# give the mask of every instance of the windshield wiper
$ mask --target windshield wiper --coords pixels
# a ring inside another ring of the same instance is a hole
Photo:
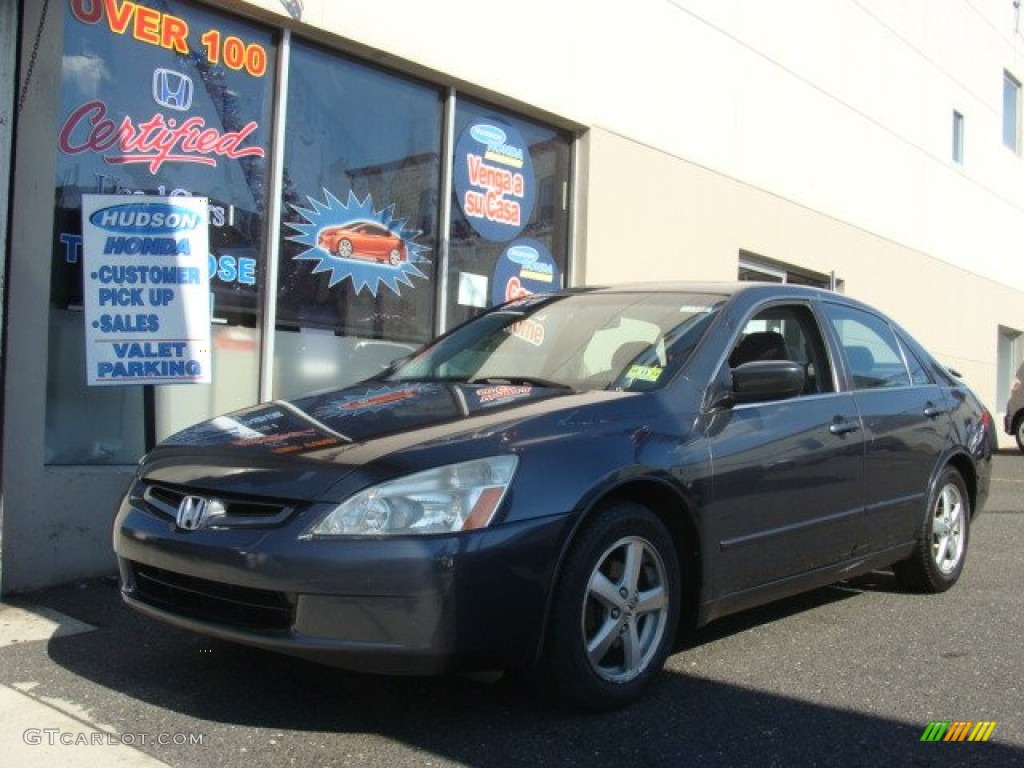
[[[521,376],[516,375],[514,376],[490,376],[469,380],[467,384],[510,385],[526,385],[573,391],[573,387],[563,383],[537,377]]]

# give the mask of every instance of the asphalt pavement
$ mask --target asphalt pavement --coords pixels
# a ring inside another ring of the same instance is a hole
[[[1024,590],[1024,456],[1008,451],[996,456],[993,495],[971,534],[967,566],[959,585],[944,595],[926,596],[902,593],[884,572],[727,618],[697,632],[688,647],[670,658],[666,674],[641,702],[617,713],[587,716],[551,708],[514,680],[485,681],[465,678],[394,678],[359,675],[202,637],[140,617],[121,604],[113,577],[12,597],[0,606],[0,766],[171,766],[175,768],[233,768],[343,766],[759,766],[1024,765]],[[921,742],[926,730],[932,722],[995,723],[986,742]]]

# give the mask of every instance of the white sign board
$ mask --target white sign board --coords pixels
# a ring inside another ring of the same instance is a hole
[[[87,381],[90,386],[140,384],[211,383],[211,371],[208,206],[207,198],[83,194],[83,289],[86,342]]]

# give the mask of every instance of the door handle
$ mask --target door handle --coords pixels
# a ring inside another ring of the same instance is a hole
[[[930,418],[934,418],[946,412],[947,409],[936,406],[933,402],[928,402],[925,407],[923,412],[926,417]]]
[[[859,421],[839,418],[837,417],[829,426],[830,433],[834,435],[841,435],[858,431],[860,427]]]

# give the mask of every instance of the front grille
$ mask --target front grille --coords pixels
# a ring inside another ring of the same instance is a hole
[[[131,563],[135,584],[135,597],[142,602],[181,616],[244,628],[266,630],[286,630],[293,624],[293,604],[285,593],[226,584],[186,575],[138,563]]]
[[[208,519],[203,526],[208,528],[271,527],[284,523],[297,507],[288,503],[272,501],[259,501],[221,496],[214,497],[199,492],[203,497],[219,502],[223,513]],[[165,518],[176,519],[178,509],[183,499],[198,492],[166,486],[144,483],[142,498],[148,509]]]

